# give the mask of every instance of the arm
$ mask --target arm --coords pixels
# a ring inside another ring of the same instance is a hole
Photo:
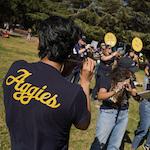
[[[103,100],[107,99],[111,97],[117,93],[115,91],[111,91],[107,92],[107,89],[103,88],[100,88],[99,92],[98,93],[98,99]]]
[[[88,127],[90,123],[91,116],[90,111],[91,113],[90,104],[90,94],[89,90],[90,82],[92,78],[94,70],[95,62],[91,59],[89,58],[84,62],[83,67],[81,71],[80,80],[80,84],[83,90],[86,97],[86,98],[83,99],[85,100],[87,105],[86,108],[82,114],[78,114],[80,119],[76,119],[80,121],[78,122],[79,121],[74,121],[78,123],[74,123],[75,127],[82,130],[86,130]],[[77,112],[79,112],[79,107],[81,107],[81,106],[81,103],[77,105],[80,105],[80,106],[77,106]],[[82,107],[81,109],[83,109]]]
[[[133,60],[137,63],[136,66],[139,67],[139,59],[137,55],[135,53]]]
[[[117,60],[114,60],[114,62],[112,68],[113,69],[117,67]]]
[[[145,75],[149,76],[149,68],[150,67],[146,66],[144,71],[145,73]]]
[[[81,71],[80,79],[80,83],[81,87],[82,87],[87,99],[87,107],[90,113],[90,94],[89,90],[90,82],[93,76],[95,64],[95,60],[94,62],[93,60],[89,58],[84,62],[83,67]]]
[[[71,109],[73,116],[73,123],[76,128],[82,130],[86,130],[88,127],[90,123],[91,118],[91,114],[87,108],[87,99],[85,94],[82,88],[80,87],[81,88],[80,91],[76,97],[76,100],[73,107]]]
[[[115,56],[119,54],[118,53],[117,51],[108,56],[102,55],[101,60],[106,61],[110,60],[111,59]]]
[[[132,80],[132,82],[130,81],[127,83],[125,83],[125,88],[129,93],[130,91],[131,96],[136,96],[137,95],[137,91],[133,82]]]
[[[130,92],[132,96],[136,96],[137,95],[137,91],[136,88],[133,88]]]
[[[124,84],[123,83],[119,83],[118,81],[117,85],[113,88],[112,87],[110,92],[110,89],[108,92],[109,87],[107,86],[108,84],[107,85],[105,80],[107,80],[102,78],[101,80],[102,80],[100,89],[98,93],[98,99],[103,100],[108,99],[116,94],[121,90],[124,88]]]
[[[139,96],[136,90],[137,89],[132,89],[132,93],[131,94],[135,101],[136,99],[137,102],[141,102],[143,99],[140,95]]]
[[[79,54],[83,53],[83,52],[87,50],[85,48],[81,48],[79,51]]]

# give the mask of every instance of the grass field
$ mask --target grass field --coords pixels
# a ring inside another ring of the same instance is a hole
[[[27,41],[26,40],[22,38],[17,38],[11,37],[8,39],[4,39],[0,38],[0,150],[9,150],[10,148],[10,142],[8,132],[5,123],[5,117],[2,94],[2,82],[3,78],[13,61],[22,59],[26,60],[30,62],[36,61],[38,60],[37,53],[37,40]],[[96,121],[97,119],[98,108],[96,108],[94,103],[93,102],[91,103],[92,107],[92,118],[90,126],[88,130],[86,131],[82,131],[78,130],[73,127],[72,128],[70,136],[70,146],[69,150],[89,150],[91,144],[94,138],[95,134]],[[134,135],[134,131],[136,128],[139,120],[138,111],[138,103],[131,99],[130,103],[129,118],[128,129],[126,129],[130,132],[129,135],[132,141]],[[137,74],[138,82],[142,82],[143,77],[143,73],[144,72],[140,71]],[[125,146],[125,150],[130,150],[131,145],[130,144],[126,144]],[[143,150],[140,147],[139,150]]]

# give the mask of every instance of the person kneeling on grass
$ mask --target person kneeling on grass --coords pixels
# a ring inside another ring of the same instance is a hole
[[[71,20],[56,16],[52,16],[42,22],[39,28],[39,55],[41,59],[39,62],[31,63],[24,61],[16,61],[10,68],[3,82],[4,96],[4,102],[6,113],[6,122],[9,129],[12,150],[67,150],[68,148],[69,134],[72,123],[77,128],[83,130],[88,128],[90,121],[90,113],[89,84],[93,74],[94,61],[89,58],[83,63],[83,67],[81,73],[80,85],[69,83],[61,73],[63,70],[65,62],[68,57],[71,53],[74,46],[77,43],[79,35],[82,33],[80,29],[74,25],[74,24]]]
[[[100,108],[100,112],[98,118],[96,130],[96,137],[93,143],[92,142],[91,150],[119,150],[124,134],[125,133],[128,121],[128,112],[129,102],[128,102],[130,95],[138,97],[137,96],[136,90],[132,79],[132,71],[135,69],[132,67],[132,63],[131,59],[126,58],[122,57],[118,63],[118,67],[114,69],[110,75],[108,76],[102,76],[100,80],[100,85],[98,95],[98,100],[102,100],[102,104]]]

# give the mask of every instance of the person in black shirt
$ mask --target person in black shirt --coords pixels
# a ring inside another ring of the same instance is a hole
[[[86,57],[87,57],[86,41],[86,37],[85,36],[81,36],[81,38],[80,36],[77,45],[76,43],[73,49],[73,56],[76,57],[77,60],[81,61]],[[78,83],[80,79],[80,76],[81,64],[79,64],[75,66],[72,72],[67,78],[67,80],[72,82],[73,83]]]
[[[78,55],[79,57],[83,58],[87,55],[87,51],[86,46],[87,45],[86,42],[86,38],[87,37],[84,36],[80,37],[78,43],[76,44],[75,45],[73,49],[73,53],[74,55]]]
[[[146,90],[148,85],[149,87],[148,88],[150,89],[150,63],[147,59],[147,63],[144,70],[145,73],[143,87],[144,85],[144,90]]]
[[[74,45],[78,39],[80,33],[81,35],[81,30],[77,27],[74,24],[71,20],[56,16],[52,16],[43,21],[39,27],[39,56],[41,59],[39,62],[29,63],[23,60],[17,61],[13,63],[5,77],[3,84],[4,94],[4,102],[6,113],[6,122],[9,130],[11,141],[11,150],[67,150],[68,148],[69,134],[72,123],[77,128],[83,130],[88,128],[90,121],[90,107],[89,84],[93,74],[94,62],[89,58],[83,63],[83,67],[81,73],[80,85],[69,83],[61,74],[64,67],[64,63],[70,54]]]
[[[112,67],[115,62],[115,57],[119,54],[116,50],[116,52],[112,52],[112,50],[110,46],[109,45],[105,45],[105,48],[104,45],[101,46],[103,47],[101,51],[100,63],[97,69],[96,78],[95,77],[96,81],[94,89],[93,87],[92,95],[93,99],[97,100],[97,93],[99,89],[100,79],[101,76],[108,76],[112,70]]]
[[[129,60],[131,59],[125,58],[121,58],[119,62],[118,63],[118,67],[114,69],[110,75],[108,76],[101,76],[99,89],[98,96],[98,100],[102,100],[102,104],[100,108],[100,112],[97,123],[96,133],[96,137],[91,147],[91,150],[100,150],[104,149],[111,150],[119,150],[120,145],[126,129],[128,121],[128,109],[129,105],[128,101],[130,97],[130,95],[135,96],[137,95],[136,90],[134,84],[132,80],[132,70],[134,70],[134,67],[132,67],[132,61]],[[108,144],[106,148],[106,143],[108,143]]]
[[[150,130],[149,132],[150,124],[150,97],[149,99],[145,99],[140,103],[139,108],[139,113],[140,119],[139,121],[138,126],[135,132],[135,136],[132,143],[132,148],[130,149],[134,150],[138,149],[138,148],[143,142],[141,141],[144,141],[145,137],[147,137],[146,140],[145,144],[143,145],[143,149],[146,150],[150,150]],[[147,65],[146,63],[146,66],[144,72],[145,70],[144,85],[144,90],[150,90],[150,76],[149,78],[150,72],[150,65],[149,60]]]

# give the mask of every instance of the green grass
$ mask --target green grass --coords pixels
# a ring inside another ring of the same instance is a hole
[[[26,60],[30,62],[36,61],[38,60],[37,53],[38,53],[37,48],[38,44],[37,40],[27,41],[25,39],[19,38],[15,38],[11,37],[8,39],[4,39],[0,38],[0,89],[0,150],[9,150],[10,148],[10,141],[8,131],[6,127],[5,121],[5,117],[2,94],[2,80],[8,69],[15,60],[22,60],[22,59]],[[91,123],[88,129],[89,130],[83,131],[79,130],[73,127],[72,126],[70,137],[70,146],[69,150],[89,150],[91,144],[94,138],[95,134],[96,122],[97,118],[98,108],[96,108],[94,103],[93,102],[91,103],[92,107],[92,118]],[[134,130],[136,129],[138,121],[139,121],[138,108],[138,103],[131,99],[130,104],[129,117],[128,130],[130,133],[129,135],[131,139],[132,140],[134,136]],[[137,74],[138,81],[142,83],[143,77],[143,73],[144,72],[140,71]],[[130,144],[126,144],[125,146],[125,150],[130,150],[131,145]],[[141,91],[141,88],[137,89]],[[140,147],[139,150],[143,150]]]

